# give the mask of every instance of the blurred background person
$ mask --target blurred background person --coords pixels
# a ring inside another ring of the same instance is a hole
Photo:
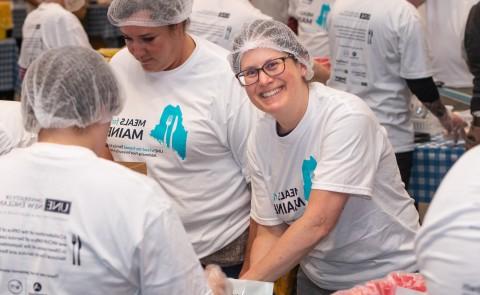
[[[473,77],[469,71],[463,55],[463,40],[466,21],[470,8],[479,0],[429,0],[424,2],[422,9],[424,15],[426,26],[426,36],[431,54],[433,77],[435,81],[443,82],[445,86],[455,88],[471,88]],[[448,40],[448,45],[445,44],[445,40]]]
[[[392,149],[385,132],[365,102],[353,95],[327,87],[320,83],[308,82],[313,75],[312,62],[307,49],[301,45],[292,31],[281,22],[257,20],[247,25],[236,38],[230,59],[233,71],[246,90],[252,103],[263,112],[252,132],[248,147],[248,154],[252,183],[252,218],[258,223],[257,232],[251,248],[250,268],[242,275],[241,279],[273,281],[300,263],[297,279],[297,295],[330,294],[337,290],[349,288],[359,283],[384,276],[395,270],[416,271],[413,243],[418,226],[418,215],[411,199],[403,186]]]
[[[299,40],[309,51],[314,61],[314,75],[312,80],[317,82],[326,83],[330,76],[330,63],[327,26],[328,15],[335,0],[314,0],[310,1],[296,0],[289,0],[288,8],[289,20],[288,25],[298,36]]]
[[[437,117],[444,128],[452,135],[458,137],[466,124],[459,116],[449,114],[440,99],[438,91],[432,78],[433,72],[430,65],[425,35],[419,15],[415,7],[425,1],[418,0],[393,0],[381,3],[374,0],[344,0],[335,2],[329,17],[328,28],[332,68],[328,86],[358,95],[363,99],[375,113],[381,125],[385,127],[394,149],[403,182],[408,187],[413,158],[414,142],[414,131],[409,107],[412,93]]]
[[[192,14],[190,16],[190,22],[187,28],[187,32],[204,38],[228,50],[231,50],[233,39],[239,32],[243,24],[256,19],[272,19],[263,13],[252,5],[249,1],[243,0],[193,0]]]
[[[329,58],[329,51],[327,25],[327,20],[333,4],[336,0],[313,0],[309,1],[299,0],[289,0],[289,6],[288,8],[289,16],[295,19],[299,41],[308,49],[313,58]]]
[[[43,0],[41,4],[35,10],[28,14],[22,28],[22,33],[23,39],[18,64],[19,64],[20,78],[22,79],[28,67],[40,54],[49,49],[67,46],[81,46],[91,48],[88,37],[83,27],[78,18],[71,12],[78,12],[79,16],[83,18],[86,12],[87,0]]]
[[[119,165],[100,158],[96,155],[104,146],[112,117],[121,111],[123,104],[114,74],[99,54],[90,49],[79,47],[65,47],[47,51],[31,64],[25,77],[22,94],[22,112],[24,125],[27,130],[38,134],[38,142],[27,148],[14,150],[0,158],[0,209],[0,221],[3,236],[7,235],[24,245],[21,253],[2,243],[2,258],[0,262],[0,293],[17,292],[23,283],[24,292],[59,294],[210,294],[203,271],[185,233],[180,220],[166,194],[154,181]]]
[[[249,0],[255,7],[259,9],[265,14],[270,16],[274,19],[282,22],[286,24],[288,23],[289,16],[288,15],[288,10],[289,0]]]
[[[246,163],[246,145],[251,125],[255,117],[245,92],[236,81],[228,66],[226,50],[208,41],[185,32],[192,9],[192,0],[113,0],[109,7],[108,16],[111,23],[119,27],[127,46],[112,58],[111,64],[126,92],[126,105],[122,112],[113,118],[108,137],[108,146],[115,160],[131,162],[146,162],[147,174],[158,182],[171,198],[197,254],[204,265],[212,263],[219,264],[229,277],[237,277],[241,269],[248,236],[250,201],[249,178]]]
[[[464,40],[464,46],[466,54],[466,60],[470,70],[473,75],[473,87],[472,96],[470,104],[470,110],[473,117],[470,128],[467,135],[466,147],[470,148],[480,143],[480,4],[476,3],[471,9],[469,13],[468,20],[466,24]]]
[[[20,103],[15,101],[0,100],[0,156],[7,153],[14,148],[19,147],[27,147],[36,141],[36,135],[25,130],[23,126],[20,105]]]

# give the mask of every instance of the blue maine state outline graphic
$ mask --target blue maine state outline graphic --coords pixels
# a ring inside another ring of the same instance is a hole
[[[330,4],[326,3],[322,4],[320,13],[316,21],[317,25],[318,25],[324,29],[326,29],[327,25],[327,18],[329,13],[331,9]]]
[[[314,171],[315,170],[317,166],[317,162],[313,156],[310,156],[310,159],[306,160],[303,161],[302,166],[302,174],[304,185],[304,197],[307,202],[309,200],[312,186],[312,178]]]
[[[186,145],[188,133],[183,125],[183,115],[181,110],[179,106],[168,105],[165,108],[160,118],[160,122],[151,130],[150,135],[152,137],[169,148],[174,150],[184,161],[186,157]]]

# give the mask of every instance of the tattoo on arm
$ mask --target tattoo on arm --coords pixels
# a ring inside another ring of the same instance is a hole
[[[447,111],[440,99],[439,99],[432,102],[425,102],[423,103],[437,118],[441,118],[445,115]]]

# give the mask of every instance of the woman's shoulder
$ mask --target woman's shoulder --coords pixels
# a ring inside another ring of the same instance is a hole
[[[219,67],[223,67],[230,70],[227,58],[229,51],[203,38],[193,35],[191,35],[195,42],[197,47],[197,53],[199,57],[198,62],[203,63],[208,63],[215,64]]]

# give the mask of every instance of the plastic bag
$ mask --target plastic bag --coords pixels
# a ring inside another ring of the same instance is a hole
[[[386,277],[382,279],[374,280],[370,281],[363,285],[357,286],[351,289],[335,292],[334,295],[396,295],[397,288],[403,288],[408,290],[412,290],[422,292],[426,292],[426,285],[423,276],[417,273],[412,273],[392,272]]]
[[[233,287],[233,291],[232,295],[272,295],[273,291],[273,283],[269,282],[252,281],[246,280],[229,279],[229,282],[231,282]]]
[[[212,265],[205,266],[204,272],[206,277],[208,285],[212,291],[214,295],[232,295],[232,286],[221,269],[218,265]]]

